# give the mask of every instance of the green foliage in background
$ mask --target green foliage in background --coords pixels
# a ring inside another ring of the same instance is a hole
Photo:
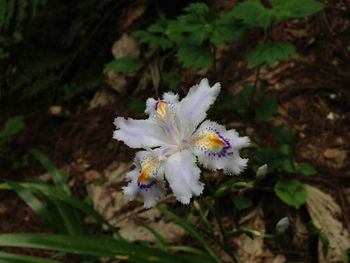
[[[23,116],[16,116],[8,119],[0,131],[0,140],[7,141],[11,140],[13,137],[23,129],[25,125],[24,118]]]

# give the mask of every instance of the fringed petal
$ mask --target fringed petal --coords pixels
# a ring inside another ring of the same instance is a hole
[[[203,79],[198,85],[196,85],[189,90],[188,95],[184,98],[177,104],[176,109],[177,120],[182,134],[187,134],[194,130],[198,125],[201,122],[206,118],[206,113],[209,108],[214,102],[220,91],[220,85],[221,84],[217,83],[211,88],[207,79]]]
[[[240,149],[249,146],[250,141],[248,137],[239,137],[238,133],[234,130],[226,130],[224,126],[220,125],[215,122],[209,121],[204,121],[192,137],[189,142],[193,151],[197,156],[199,161],[203,166],[212,170],[223,169],[224,172],[228,174],[234,174],[236,175],[242,172],[246,166],[248,160],[240,157],[239,153]]]
[[[136,168],[132,171],[128,173],[126,177],[129,182],[127,186],[123,187],[123,191],[125,196],[130,200],[134,200],[137,196],[141,196],[144,200],[144,207],[147,208],[153,207],[165,194],[164,168],[162,166],[161,162],[150,152],[143,151],[137,153],[135,160],[135,164]]]
[[[165,165],[165,176],[177,200],[184,204],[189,204],[190,200],[193,195],[197,196],[201,194],[205,185],[199,181],[200,173],[200,169],[196,165],[196,158],[190,152],[186,150],[182,150],[181,152],[178,152],[169,157]]]
[[[132,148],[137,148],[156,147],[168,144],[169,143],[164,131],[155,120],[149,119],[145,120],[141,120],[127,119],[121,117],[117,117],[114,122],[116,129],[113,134],[113,138],[123,142],[127,145]]]

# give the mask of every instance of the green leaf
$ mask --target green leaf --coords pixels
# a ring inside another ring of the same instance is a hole
[[[161,78],[162,82],[172,90],[176,90],[180,85],[181,81],[180,77],[175,73],[173,72],[162,72],[161,74]]]
[[[11,181],[7,181],[6,184],[17,193],[20,198],[37,214],[44,223],[54,230],[59,232],[61,228],[56,220],[56,219],[49,210],[32,192],[21,185]]]
[[[160,249],[164,251],[166,251],[168,246],[166,242],[159,232],[154,229],[148,225],[143,224],[141,226],[151,233],[155,238]]]
[[[163,207],[157,207],[164,215],[183,228],[183,229],[187,231],[189,235],[190,235],[202,245],[214,261],[215,262],[221,262],[220,258],[218,256],[211,247],[209,243],[206,240],[201,234],[197,232],[195,228],[180,217],[176,215],[169,210]]]
[[[163,50],[165,50],[170,48],[174,45],[173,44],[166,36],[162,35],[157,35],[157,34],[142,30],[138,31],[136,31],[132,33],[132,37],[133,36],[138,39],[141,43],[144,43],[148,45],[152,48],[159,48]]]
[[[7,120],[4,126],[0,131],[0,140],[8,141],[9,140],[18,133],[22,130],[25,125],[24,119],[23,116],[14,116],[16,117],[12,117]]]
[[[256,119],[259,120],[267,120],[273,117],[277,112],[278,108],[278,104],[276,98],[269,96],[265,96],[259,104],[256,109]]]
[[[247,60],[249,64],[254,65],[268,64],[270,65],[277,61],[288,61],[288,59],[292,56],[296,54],[296,51],[293,45],[289,43],[283,42],[269,42],[262,44],[251,51],[248,56]]]
[[[272,10],[265,8],[260,2],[254,1],[246,1],[239,4],[234,8],[232,12],[231,12],[234,17],[241,20],[245,25],[252,27],[256,27],[267,28],[272,24],[273,18],[273,14]]]
[[[194,247],[186,246],[169,246],[170,251],[171,250],[184,252],[188,252],[201,257],[210,259],[206,253],[201,250]]]
[[[48,158],[44,153],[37,149],[31,149],[31,152],[35,157],[48,172],[54,183],[64,191],[69,194],[70,190],[66,182],[65,178],[57,168]]]
[[[205,48],[201,46],[189,46],[185,45],[187,46],[180,46],[176,55],[177,59],[182,63],[184,67],[188,67],[196,69],[201,69],[213,63],[214,59],[214,55],[210,51]]]
[[[300,173],[307,176],[311,176],[317,174],[317,170],[312,166],[306,163],[300,163],[295,166],[295,168],[297,173]]]
[[[288,179],[286,180],[279,180],[276,184],[274,188],[275,193],[281,200],[287,204],[296,208],[296,209],[300,209],[298,208],[305,203],[307,195],[307,192],[305,186],[299,181],[292,179]]]
[[[92,208],[83,201],[60,190],[49,186],[44,184],[34,183],[21,183],[20,186],[32,192],[37,192],[47,197],[59,200],[66,204],[71,206],[88,215],[94,218],[98,223],[108,225],[111,229],[115,229],[111,225]],[[0,184],[0,189],[12,189],[12,187],[7,184]]]
[[[235,40],[243,36],[246,31],[246,27],[242,25],[238,19],[233,16],[230,12],[229,12],[220,17],[220,18],[216,19],[213,26],[212,34],[210,38],[211,42],[216,45],[227,42]]]
[[[265,164],[269,165],[268,166],[268,173],[272,172],[281,167],[283,163],[288,157],[278,149],[270,148],[262,148],[253,152],[252,155],[253,159],[257,162],[258,166]]]
[[[328,238],[322,230],[323,229],[319,228],[316,226],[311,222],[309,222],[307,226],[307,230],[308,230],[310,236],[312,235],[316,235],[322,243],[323,251],[324,256],[327,256],[329,247],[329,240]]]
[[[4,252],[0,252],[0,261],[10,263],[61,263],[61,262],[56,260],[43,258],[36,257],[24,255],[9,253]]]
[[[144,65],[144,61],[140,59],[126,57],[122,57],[124,58],[117,59],[105,64],[104,71],[104,72],[111,71],[119,73],[138,72]]]
[[[280,18],[279,20],[283,19],[284,18],[295,18],[309,16],[314,14],[322,10],[325,6],[325,5],[317,1],[313,0],[269,0],[272,5],[276,13],[276,16]]]
[[[131,97],[128,101],[127,108],[130,113],[140,114],[144,113],[145,109],[145,102],[139,98],[135,97]]]
[[[54,205],[57,210],[58,214],[57,212],[58,217],[56,219],[65,229],[64,233],[60,232],[63,234],[69,233],[68,234],[73,236],[86,234],[86,228],[83,219],[79,213],[78,214],[79,211],[75,208],[66,204],[61,201],[54,199],[50,198],[52,199],[50,200]]]
[[[184,262],[189,263],[194,261],[190,257],[174,255],[160,250],[127,242],[123,240],[118,240],[105,236],[72,236],[48,234],[14,233],[8,234],[0,234],[0,246],[5,247],[23,247],[43,249],[48,250],[59,251],[81,255],[86,255],[111,258],[125,260],[129,262],[138,262],[142,263],[147,262],[156,262],[173,263]],[[209,262],[206,258],[202,258],[198,257],[199,262]]]
[[[298,141],[298,136],[296,132],[290,129],[284,128],[276,128],[275,132],[275,136],[277,141],[279,145],[288,145],[294,148]]]
[[[233,202],[236,208],[240,211],[247,209],[253,206],[253,203],[251,199],[246,197],[238,195],[233,198]]]
[[[170,22],[168,30],[174,33],[168,36],[179,46],[186,44],[193,45],[200,45],[209,38],[212,32],[213,28],[213,23],[215,16],[211,9],[207,5],[203,3],[194,3],[185,8],[186,14],[177,17],[177,20]]]

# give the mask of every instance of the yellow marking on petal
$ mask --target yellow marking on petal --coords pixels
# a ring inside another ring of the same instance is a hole
[[[143,160],[141,163],[141,172],[138,177],[137,182],[140,184],[150,181],[152,178],[152,176],[155,171],[159,165],[160,161],[158,159],[154,158],[150,158]]]
[[[199,136],[193,140],[192,139],[191,144],[194,144],[201,145],[205,147],[214,148],[221,148],[227,146],[226,142],[217,135],[214,131],[209,131],[211,132],[206,132],[206,133]]]
[[[157,108],[156,110],[159,115],[164,118],[166,116],[167,108],[168,107],[167,103],[162,101],[159,98],[157,104]]]

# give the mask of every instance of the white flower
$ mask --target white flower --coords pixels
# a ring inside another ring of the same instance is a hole
[[[222,169],[225,174],[239,174],[245,167],[248,160],[239,157],[239,150],[249,145],[249,137],[240,137],[235,130],[226,130],[225,127],[209,120],[203,121],[206,117],[206,112],[213,103],[221,90],[219,82],[211,88],[207,79],[203,79],[200,84],[191,88],[187,96],[180,101],[178,95],[170,92],[164,94],[162,99],[155,100],[151,98],[147,99],[145,112],[149,115],[149,119],[141,120],[127,119],[119,117],[115,119],[114,123],[116,127],[112,138],[122,141],[130,147],[147,149],[145,151],[141,151],[136,154],[135,163],[136,168],[127,174],[127,178],[130,182],[124,189],[124,193],[131,201],[138,196],[144,197],[144,207],[152,207],[165,194],[165,177],[177,200],[184,204],[188,204],[193,195],[197,196],[202,193],[204,186],[199,180],[201,170],[196,166],[197,159],[203,166],[212,170]]]

